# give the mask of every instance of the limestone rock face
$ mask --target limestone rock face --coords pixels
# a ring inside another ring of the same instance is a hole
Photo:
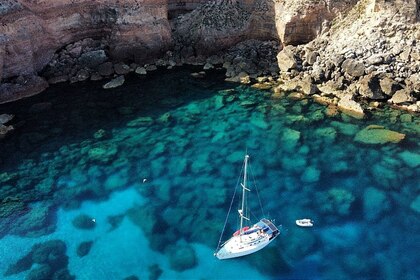
[[[36,75],[33,75],[22,78],[24,82],[10,83],[6,83],[0,84],[0,104],[3,103],[12,101],[16,100],[33,95],[37,94],[43,91],[48,87],[48,83],[42,78]]]
[[[78,40],[91,37],[108,37],[111,56],[117,58],[129,58],[143,60],[166,50],[171,43],[171,37],[169,23],[167,19],[167,6],[165,0],[145,0],[140,4],[135,0],[118,1],[114,0],[100,0],[96,1],[84,0],[75,1],[69,0],[60,0],[54,1],[48,0],[36,1],[24,0],[6,10],[0,17],[0,78],[7,78],[23,74],[34,74],[41,70],[51,59],[54,53],[60,48]]]
[[[320,1],[302,0],[300,1],[286,0],[275,1],[276,24],[279,37],[284,45],[295,45],[310,42],[327,27],[323,23],[331,20],[342,12],[353,6],[357,2],[356,0],[336,1]]]
[[[290,70],[295,69],[297,65],[294,57],[294,53],[290,50],[287,48],[286,48],[279,52],[279,53],[277,56],[278,64],[281,71],[286,72]]]
[[[247,0],[243,1],[221,0],[211,1],[194,10],[190,13],[178,18],[174,22],[174,31],[175,51],[180,55],[184,57],[209,54],[231,47],[240,42],[249,39],[267,40],[277,38],[275,27],[274,5],[272,1],[264,0]]]

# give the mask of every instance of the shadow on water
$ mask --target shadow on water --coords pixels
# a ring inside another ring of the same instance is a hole
[[[101,88],[108,80],[70,84],[59,84],[51,87],[41,94],[9,104],[0,105],[0,112],[16,115],[10,124],[15,127],[15,131],[9,135],[0,147],[2,171],[6,171],[18,163],[25,157],[30,157],[32,153],[37,154],[56,150],[64,145],[81,142],[85,139],[90,138],[100,129],[105,129],[109,130],[130,120],[135,116],[146,116],[155,118],[171,110],[202,98],[207,98],[214,94],[214,90],[225,89],[228,85],[219,82],[224,76],[223,71],[208,71],[206,79],[198,79],[192,77],[188,74],[201,68],[191,66],[173,70],[160,70],[150,73],[145,78],[135,74],[127,75],[124,86],[106,90]]]

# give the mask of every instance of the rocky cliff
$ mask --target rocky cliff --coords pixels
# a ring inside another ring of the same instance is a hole
[[[357,2],[343,17],[336,17],[333,21],[326,24],[324,29],[314,40],[307,44],[295,47],[288,47],[281,52],[278,57],[280,67],[286,75],[293,78],[291,83],[286,83],[285,88],[290,89],[302,88],[304,84],[312,84],[311,90],[305,93],[311,94],[320,93],[324,100],[329,99],[331,103],[343,108],[352,110],[363,116],[365,110],[379,106],[378,101],[386,101],[398,107],[412,111],[420,111],[419,99],[420,95],[420,24],[418,23],[419,1],[411,0],[382,1],[365,0]],[[365,106],[354,104],[362,100],[366,102]]]
[[[167,19],[167,1],[153,0],[128,0],[122,1],[112,0],[8,0],[0,3],[0,77],[5,80],[19,76],[23,77],[21,81],[14,81],[2,89],[0,100],[9,100],[36,93],[43,89],[47,85],[42,79],[32,78],[51,61],[55,52],[71,43],[87,38],[106,38],[106,43],[110,56],[115,59],[125,59],[140,60],[151,59],[166,51],[171,45],[171,35],[169,23]],[[33,91],[28,89],[35,86],[39,89]],[[9,91],[16,92],[11,95]]]
[[[263,55],[277,49],[276,44],[265,45],[257,42],[252,50],[253,40],[276,40],[285,48],[278,57],[282,78],[296,78],[309,77],[306,81],[320,85],[330,82],[336,90],[352,92],[351,100],[357,100],[359,96],[374,100],[392,99],[397,90],[410,86],[410,93],[399,93],[394,100],[398,103],[415,102],[417,98],[419,40],[418,24],[419,16],[419,0],[298,0],[232,0],[198,1],[146,0],[7,0],[0,4],[0,76],[2,80],[0,87],[0,103],[17,99],[42,91],[49,84],[37,74],[50,78],[49,82],[77,81],[122,75],[132,70],[142,74],[156,66],[143,64],[153,62],[170,67],[185,63],[224,63],[223,59],[211,55],[230,48],[241,42],[249,42],[238,46],[246,51],[230,50],[226,66],[229,77],[254,73],[272,73],[276,69],[268,61],[261,64],[269,67],[269,71],[251,69],[247,72],[243,65],[258,65]],[[396,82],[386,85],[393,90],[371,93],[385,77]],[[112,65],[120,61],[138,63],[129,65]],[[367,90],[352,85],[368,84]],[[124,82],[120,77],[116,84]],[[266,46],[273,46],[269,51]]]

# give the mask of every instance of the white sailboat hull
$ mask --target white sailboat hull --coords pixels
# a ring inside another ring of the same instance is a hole
[[[219,259],[226,259],[240,257],[251,254],[260,250],[267,246],[273,239],[269,240],[267,237],[263,240],[257,244],[250,245],[239,242],[239,236],[234,236],[226,242],[224,246],[216,253],[216,257]]]
[[[279,231],[272,223],[265,219],[263,219],[258,223],[248,230],[241,235],[237,235],[232,237],[222,245],[222,246],[214,255],[219,259],[228,259],[233,258],[240,257],[254,253],[264,248],[275,239],[279,235]],[[270,226],[266,224],[269,222]]]

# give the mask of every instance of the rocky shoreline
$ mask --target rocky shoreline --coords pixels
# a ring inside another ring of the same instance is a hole
[[[167,51],[144,59],[137,58],[121,59],[121,54],[116,55],[114,45],[115,38],[107,35],[95,40],[92,36],[67,44],[54,53],[40,72],[17,75],[7,68],[7,56],[2,55],[3,80],[0,86],[0,104],[42,92],[50,84],[108,79],[103,88],[111,88],[123,85],[125,75],[131,72],[143,75],[160,67],[170,68],[187,64],[202,65],[204,71],[217,67],[226,69],[226,80],[231,82],[256,83],[255,88],[272,89],[276,92],[299,92],[306,96],[310,96],[320,103],[335,107],[358,118],[363,118],[367,111],[388,103],[397,108],[420,113],[420,26],[418,22],[419,7],[409,4],[406,9],[397,9],[399,3],[383,3],[379,1],[346,1],[323,4],[301,1],[294,3],[287,1],[271,2],[260,0],[249,2],[217,1],[204,4],[190,12],[171,20],[172,38]],[[117,24],[109,19],[109,10],[100,24]],[[22,7],[14,5],[11,12],[19,11]],[[147,12],[152,14],[157,11],[148,8]],[[116,10],[116,17],[125,15]],[[193,74],[199,78],[204,72]],[[159,10],[159,15],[164,18],[163,12]]]

